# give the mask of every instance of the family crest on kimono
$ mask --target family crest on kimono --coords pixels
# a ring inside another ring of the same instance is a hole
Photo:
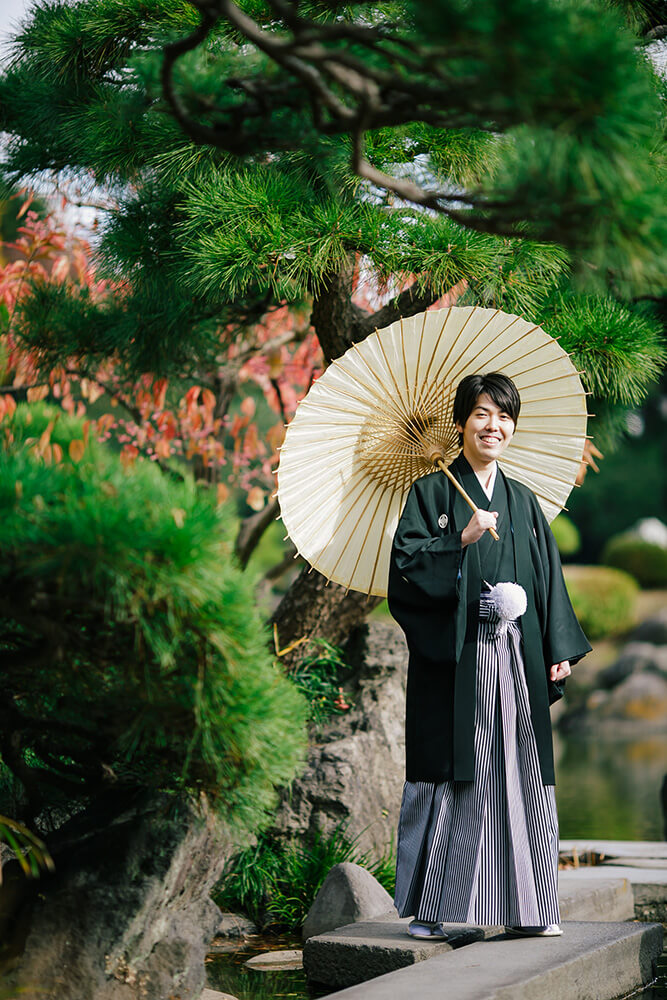
[[[410,491],[392,543],[388,606],[406,634],[409,651],[406,714],[406,775],[399,821],[395,903],[401,916],[414,916],[408,930],[414,937],[445,938],[444,922],[502,925],[515,934],[554,936],[561,934],[557,890],[558,835],[550,703],[560,696],[571,666],[591,649],[577,621],[566,590],[556,543],[535,495],[526,486],[505,476],[496,462],[510,442],[519,417],[520,397],[514,382],[500,373],[466,376],[457,387],[453,415],[462,451],[448,468],[478,507],[474,513],[441,470],[417,479]],[[489,528],[495,528],[500,540],[493,540]]]

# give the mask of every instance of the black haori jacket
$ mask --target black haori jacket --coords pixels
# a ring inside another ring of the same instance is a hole
[[[462,548],[461,535],[471,516],[470,508],[441,471],[430,474],[413,483],[395,534],[391,558],[388,597],[390,611],[405,632],[410,653],[406,705],[406,779],[412,781],[474,780],[474,731],[479,597],[483,579],[492,584],[504,580],[516,581],[526,590],[528,607],[520,622],[523,639],[524,664],[543,783],[555,784],[547,672],[552,665],[567,659],[574,663],[592,649],[578,624],[567,593],[555,540],[534,494],[525,486],[498,473],[492,501],[488,500],[467,460],[461,455],[449,466],[478,506],[499,511],[498,532],[502,540],[495,543],[487,532],[478,542]]]

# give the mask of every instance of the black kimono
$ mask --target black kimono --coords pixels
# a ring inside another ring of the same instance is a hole
[[[558,830],[549,708],[549,667],[563,660],[576,661],[590,649],[571,609],[553,536],[532,492],[498,472],[490,502],[466,459],[461,455],[450,467],[478,506],[498,511],[498,543],[487,533],[463,550],[460,537],[470,518],[470,509],[441,472],[430,475],[414,483],[397,529],[392,552],[389,589],[390,609],[406,633],[410,652],[406,721],[407,772],[399,823],[395,903],[401,916],[415,914],[419,920],[545,926],[559,923],[557,884]],[[526,590],[527,608],[521,618],[503,623],[481,589],[499,582],[517,582]]]
[[[482,582],[515,581],[526,590],[528,606],[521,620],[526,678],[543,782],[555,783],[549,703],[548,671],[552,665],[567,659],[574,663],[591,649],[575,617],[565,586],[556,543],[534,494],[525,486],[506,477],[499,468],[491,502],[462,453],[450,466],[477,506],[499,511],[497,529],[501,542],[495,542],[487,532],[479,541],[462,549],[461,536],[471,517],[470,508],[441,471],[417,480],[411,489],[395,535],[390,566],[388,601],[391,613],[405,631],[410,654],[406,714],[406,778],[414,781],[473,780],[474,767],[473,740],[477,633]]]

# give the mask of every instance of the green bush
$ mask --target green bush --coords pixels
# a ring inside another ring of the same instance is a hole
[[[309,707],[309,719],[316,732],[325,721],[333,715],[343,713],[351,707],[344,695],[340,682],[342,673],[350,669],[341,649],[323,639],[314,639],[309,642],[318,647],[319,652],[305,655],[288,674],[290,678],[307,700]]]
[[[639,587],[633,578],[621,570],[603,566],[564,566],[564,574],[567,587],[575,612],[584,631],[590,640],[624,632],[636,622],[636,606]]]
[[[342,822],[328,834],[317,831],[302,838],[282,842],[267,834],[260,835],[256,844],[231,858],[213,894],[214,901],[224,910],[241,911],[262,928],[270,927],[276,930],[298,930],[302,925],[318,891],[332,866],[344,862],[352,862],[364,866],[393,895],[395,884],[395,856],[392,844],[379,859],[359,850],[359,837],[349,837],[346,823]]]
[[[100,793],[105,787],[205,793],[235,823],[256,827],[267,816],[275,800],[274,786],[289,783],[305,753],[306,704],[301,694],[272,660],[268,635],[256,609],[252,579],[234,564],[228,530],[230,515],[192,481],[176,482],[147,461],[125,469],[119,459],[100,444],[73,449],[78,461],[69,460],[69,442],[83,440],[83,424],[43,407],[19,407],[13,419],[0,425],[0,648],[3,660],[2,758],[24,786],[32,814],[61,799],[69,805]],[[48,452],[57,443],[63,454]]]
[[[576,526],[566,514],[560,513],[551,524],[551,529],[554,535],[559,551],[562,556],[569,556],[574,554],[579,551],[581,544],[580,534]]]
[[[649,588],[667,587],[667,548],[643,540],[634,535],[623,533],[609,539],[602,552],[602,563],[624,571],[634,577],[642,587]]]

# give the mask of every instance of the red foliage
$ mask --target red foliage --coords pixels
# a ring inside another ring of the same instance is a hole
[[[207,372],[183,394],[180,385],[147,373],[131,384],[122,378],[120,367],[112,359],[92,370],[83,367],[74,359],[50,371],[41,370],[37,354],[22,347],[14,336],[13,323],[17,302],[30,292],[31,282],[42,281],[85,286],[97,300],[120,291],[96,278],[88,244],[67,234],[52,215],[40,220],[27,199],[20,211],[25,220],[15,243],[2,246],[5,263],[0,268],[0,301],[7,311],[0,332],[0,393],[0,421],[16,407],[11,390],[26,388],[28,401],[49,398],[69,413],[86,416],[85,439],[90,433],[103,442],[117,442],[124,462],[131,465],[140,455],[158,462],[178,461],[192,464],[198,477],[217,485],[218,501],[225,501],[234,487],[243,489],[250,509],[261,511],[274,488],[273,472],[286,427],[299,402],[324,367],[317,336],[308,324],[308,314],[283,305],[267,313],[261,322],[231,339],[231,331],[221,329],[221,356],[218,370]],[[405,274],[380,288],[362,259],[358,260],[354,278],[354,302],[370,314],[411,284],[413,276]],[[58,461],[63,457],[50,442],[50,431],[38,447],[45,461]],[[451,304],[463,289],[456,288],[433,307]],[[70,460],[81,461],[84,451],[78,443],[69,452]],[[230,377],[236,381],[230,403]]]

